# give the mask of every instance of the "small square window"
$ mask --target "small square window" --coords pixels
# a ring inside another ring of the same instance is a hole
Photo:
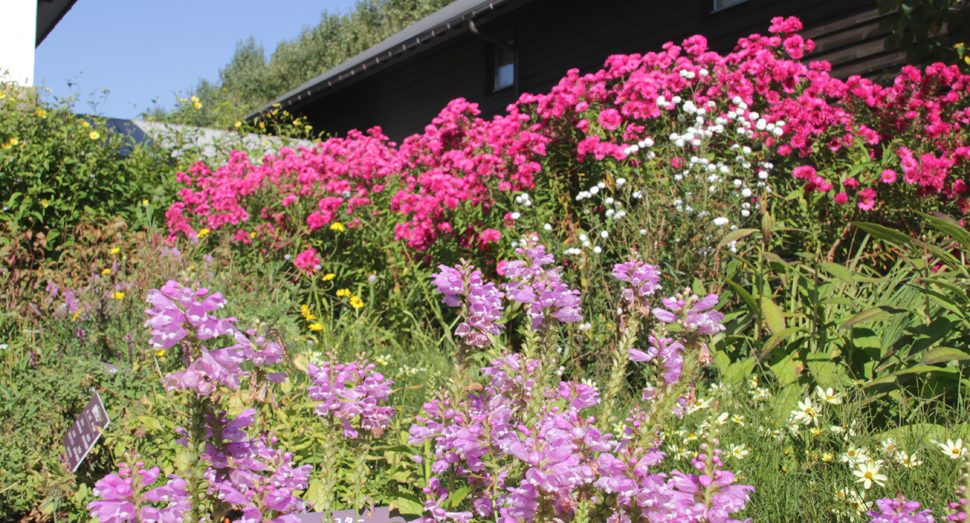
[[[497,91],[512,86],[515,81],[515,52],[513,49],[506,47],[493,46],[493,65],[492,69],[493,83],[492,90]]]
[[[741,4],[746,2],[749,0],[712,0],[712,12],[716,12]]]

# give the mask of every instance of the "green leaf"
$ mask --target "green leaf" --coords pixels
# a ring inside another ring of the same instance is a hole
[[[825,262],[820,265],[833,276],[843,281],[851,286],[857,285],[851,271],[839,264],[829,262]]]
[[[887,307],[881,306],[871,308],[857,314],[848,319],[846,322],[839,326],[839,329],[844,329],[859,323],[873,321],[885,321],[893,319],[894,314],[883,309],[890,309]]]
[[[932,365],[957,360],[970,360],[970,354],[958,349],[947,347],[937,347],[927,351],[920,360],[920,365]]]
[[[472,488],[466,485],[461,488],[454,491],[449,495],[445,502],[446,507],[455,508],[472,492]]]
[[[734,292],[736,292],[749,308],[752,314],[753,314],[759,318],[761,317],[761,311],[755,298],[746,290],[734,281],[729,279],[727,282]]]
[[[851,224],[868,233],[873,238],[901,245],[907,246],[911,244],[911,238],[903,233],[880,225],[864,222],[850,222]]]
[[[764,319],[770,331],[775,334],[785,330],[785,321],[783,311],[773,301],[770,296],[761,296],[761,309],[764,316]]]
[[[784,341],[796,332],[805,330],[805,327],[790,327],[782,330],[771,336],[763,345],[758,354],[759,358],[763,358],[783,341]]]
[[[720,241],[716,247],[721,248],[733,241],[736,241],[758,231],[757,229],[736,229],[725,235]]]
[[[921,374],[933,372],[946,372],[951,373],[956,371],[958,369],[940,367],[929,365],[915,365],[915,366],[895,372],[893,375],[896,376],[908,374]]]

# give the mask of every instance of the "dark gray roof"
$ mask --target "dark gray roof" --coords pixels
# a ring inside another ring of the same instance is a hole
[[[303,104],[319,93],[340,83],[367,75],[392,63],[404,53],[413,50],[420,45],[422,50],[445,41],[445,33],[467,30],[468,22],[509,4],[523,5],[529,0],[456,0],[450,4],[359,54],[277,98],[248,117],[255,117],[271,109],[277,103],[283,108],[292,108]]]
[[[37,13],[36,36],[35,46],[39,46],[46,37],[63,17],[73,6],[77,0],[37,0]]]

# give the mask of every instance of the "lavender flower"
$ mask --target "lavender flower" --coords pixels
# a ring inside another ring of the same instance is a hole
[[[622,281],[628,282],[634,287],[623,289],[621,298],[632,304],[635,300],[646,298],[662,288],[660,284],[660,274],[658,266],[646,264],[638,259],[631,256],[627,262],[615,264],[611,275]]]
[[[873,510],[868,512],[867,515],[873,518],[871,523],[930,523],[934,522],[934,518],[930,509],[919,511],[921,506],[919,502],[913,501],[906,501],[902,494],[895,498],[886,498],[877,500],[876,504],[880,511]]]
[[[466,302],[462,312],[467,321],[458,325],[454,334],[463,338],[469,345],[481,348],[488,343],[488,335],[498,335],[503,326],[496,323],[502,319],[502,294],[492,282],[484,283],[481,272],[468,265],[452,268],[443,265],[439,266],[441,272],[432,274],[433,282],[441,293],[445,296],[442,302],[451,307],[462,307],[462,300],[457,296],[466,295]]]
[[[507,296],[512,300],[526,305],[527,314],[532,318],[531,328],[535,331],[542,330],[546,327],[546,315],[550,316],[565,324],[582,321],[579,291],[570,289],[562,280],[560,275],[561,267],[546,269],[542,266],[555,262],[554,256],[546,253],[544,245],[538,245],[529,249],[517,248],[515,252],[525,255],[528,261],[516,260],[508,262],[506,266],[506,276],[514,281],[504,285]]]
[[[345,364],[338,364],[333,361],[325,362],[320,368],[310,363],[307,373],[315,384],[308,388],[310,398],[320,402],[315,409],[318,416],[341,422],[345,438],[356,439],[359,435],[359,429],[369,432],[375,437],[380,437],[390,424],[390,418],[396,413],[393,408],[379,405],[388,399],[393,381],[384,379],[382,374],[374,371],[375,365],[369,364],[366,359]],[[351,422],[357,420],[358,424],[354,426]]]
[[[169,475],[170,481],[162,486],[143,493],[143,491],[157,480],[160,474],[160,468],[143,469],[144,463],[138,462],[132,467],[125,463],[120,464],[118,474],[109,474],[95,484],[94,495],[100,499],[90,502],[87,506],[92,516],[102,523],[121,523],[127,521],[170,523],[182,522],[185,511],[191,508],[185,482],[176,475]],[[146,501],[160,502],[166,504],[162,509],[145,504]]]

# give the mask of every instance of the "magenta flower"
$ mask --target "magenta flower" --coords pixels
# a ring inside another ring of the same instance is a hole
[[[339,365],[333,361],[324,362],[320,368],[312,364],[308,365],[307,373],[315,384],[307,388],[310,398],[320,402],[315,409],[317,415],[341,423],[344,437],[355,440],[359,435],[359,429],[370,433],[375,437],[380,437],[390,424],[390,418],[395,414],[395,409],[380,405],[387,400],[394,382],[390,380],[385,380],[382,374],[374,371],[375,366],[364,360]]]
[[[877,500],[876,504],[879,510],[872,510],[866,514],[872,518],[872,523],[930,523],[934,522],[934,518],[930,509],[919,511],[921,506],[919,502],[913,501],[906,501],[902,494],[895,498],[886,498]]]

